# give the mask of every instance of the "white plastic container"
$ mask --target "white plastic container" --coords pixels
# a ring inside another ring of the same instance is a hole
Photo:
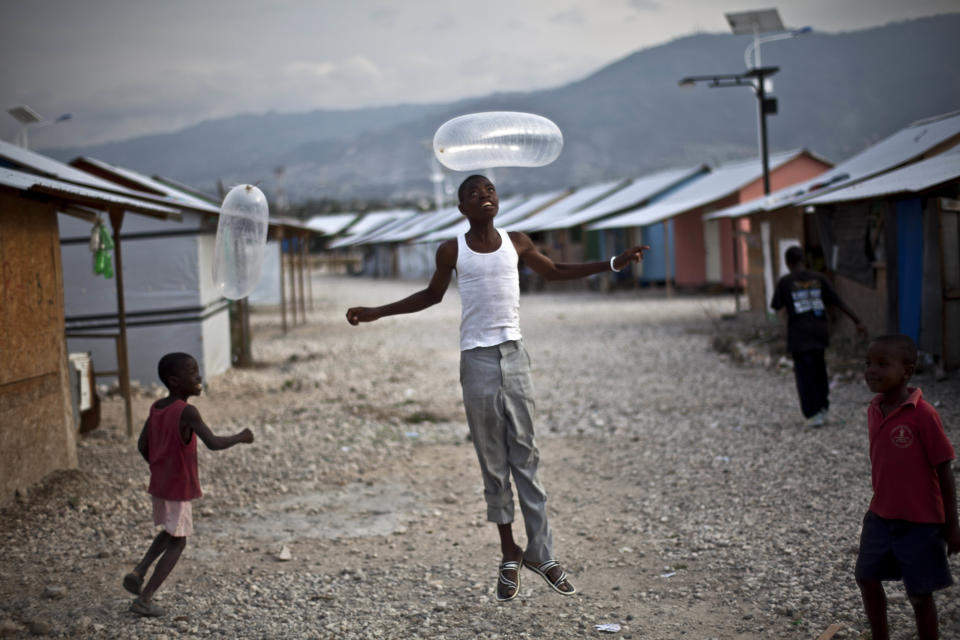
[[[546,165],[557,159],[563,147],[563,136],[557,125],[547,118],[534,114],[518,112],[482,112],[456,117],[444,123],[436,131],[433,142],[436,157],[445,166],[455,171],[471,171],[499,167],[537,167]]]
[[[235,300],[246,297],[256,286],[260,276],[267,236],[269,212],[266,198],[258,188],[252,185],[239,185],[230,190],[222,203],[218,225],[213,266],[213,278],[215,284],[224,297]]]

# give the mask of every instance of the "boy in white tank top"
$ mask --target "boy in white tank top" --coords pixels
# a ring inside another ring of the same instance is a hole
[[[571,596],[576,590],[553,555],[552,535],[546,516],[546,494],[537,476],[539,452],[534,442],[532,386],[529,369],[529,358],[524,348],[519,325],[519,297],[518,258],[545,280],[573,280],[612,270],[616,271],[642,259],[647,246],[634,247],[606,261],[560,264],[539,252],[525,233],[504,231],[493,226],[499,203],[494,185],[485,176],[471,175],[459,186],[459,208],[471,226],[464,235],[441,244],[436,253],[436,269],[427,287],[399,301],[377,307],[352,307],[345,314],[351,325],[373,321],[386,316],[417,312],[440,302],[449,285],[453,271],[457,271],[462,310],[460,333],[461,358],[460,377],[469,428],[480,465],[489,520],[497,525],[503,556],[499,566],[497,600],[504,601],[515,599],[520,587],[520,570],[524,565],[539,575],[558,593]],[[523,550],[514,541],[512,529],[514,510],[511,475],[516,486],[528,543]]]

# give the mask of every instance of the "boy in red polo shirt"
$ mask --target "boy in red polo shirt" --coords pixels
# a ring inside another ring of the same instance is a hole
[[[936,410],[924,400],[920,389],[907,386],[917,359],[917,348],[912,339],[904,335],[889,335],[876,338],[868,347],[864,377],[870,390],[878,393],[868,407],[869,444],[874,494],[864,520],[855,572],[874,640],[889,639],[883,581],[902,579],[915,613],[920,640],[937,639],[938,624],[933,592],[953,584],[946,555],[960,551],[960,540],[955,483],[951,462],[955,455]]]
[[[138,441],[138,449],[150,466],[149,492],[152,496],[154,523],[165,527],[155,538],[140,563],[123,580],[123,587],[138,597],[131,603],[130,610],[140,615],[153,617],[163,615],[163,610],[150,600],[176,564],[186,544],[186,537],[193,534],[191,500],[201,496],[197,467],[197,435],[210,450],[222,450],[240,443],[251,443],[255,440],[249,428],[228,437],[216,436],[202,420],[197,409],[187,403],[188,397],[201,395],[202,382],[196,360],[187,353],[170,353],[162,357],[158,365],[159,377],[169,391],[169,396],[153,404]],[[160,559],[147,585],[143,586],[145,573],[156,559]]]

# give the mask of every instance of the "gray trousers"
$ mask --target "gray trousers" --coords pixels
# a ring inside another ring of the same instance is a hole
[[[514,517],[514,504],[510,478],[511,472],[516,486],[528,542],[523,558],[538,564],[552,559],[552,535],[546,515],[546,493],[537,476],[539,452],[535,444],[533,424],[535,409],[529,357],[521,341],[509,341],[493,347],[481,347],[461,352],[460,378],[467,421],[482,473],[488,520],[497,524],[513,523]]]

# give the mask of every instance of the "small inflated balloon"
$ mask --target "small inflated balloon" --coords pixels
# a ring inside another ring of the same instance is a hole
[[[216,239],[213,269],[213,281],[225,298],[237,300],[247,296],[257,285],[260,275],[266,242],[269,212],[266,198],[258,188],[252,185],[240,185],[230,189],[221,206]]]
[[[547,118],[534,114],[518,112],[481,112],[453,118],[439,127],[434,136],[433,144],[436,157],[445,166],[456,171],[470,171],[498,167],[537,167],[552,163],[559,155],[563,146],[563,136],[557,125]]]

